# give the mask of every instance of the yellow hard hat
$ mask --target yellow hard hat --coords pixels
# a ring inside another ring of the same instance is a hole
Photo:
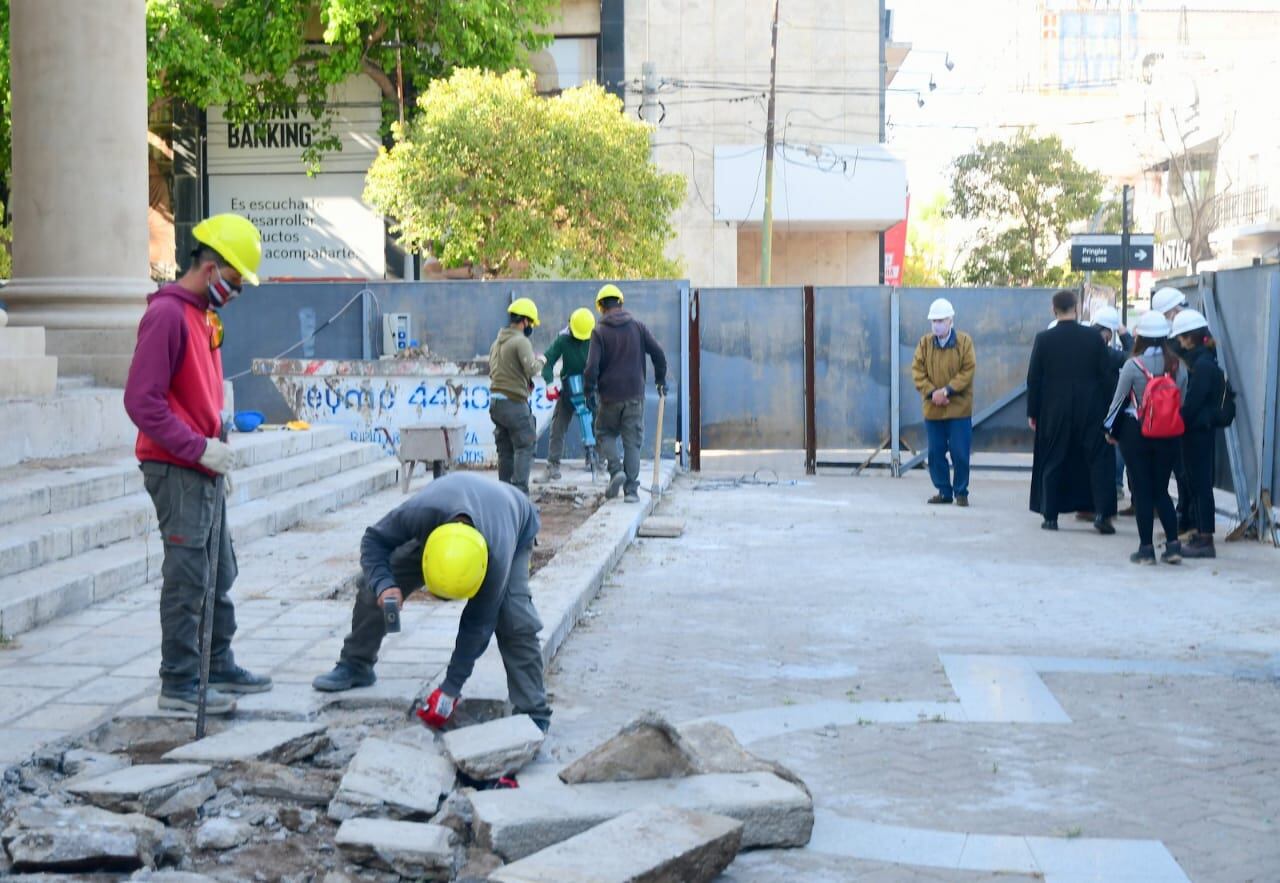
[[[486,575],[488,560],[487,544],[483,536],[472,526],[459,522],[450,522],[435,528],[428,537],[423,552],[422,563],[424,582],[430,593],[446,600],[464,600],[473,597],[478,591]]]
[[[243,280],[254,286],[259,284],[257,273],[261,260],[262,254],[260,233],[254,224],[244,217],[233,213],[224,213],[209,217],[196,225],[192,232],[195,239],[211,248],[240,273]]]
[[[615,285],[611,283],[603,286],[598,291],[595,301],[597,308],[599,308],[602,300],[609,298],[616,298],[620,304],[624,302],[623,292]]]
[[[596,323],[595,318],[591,311],[586,308],[579,308],[571,314],[569,324],[572,335],[576,339],[584,341],[589,339]]]
[[[522,297],[515,300],[508,306],[508,314],[530,319],[534,327],[539,326],[538,310],[533,300],[526,297]]]

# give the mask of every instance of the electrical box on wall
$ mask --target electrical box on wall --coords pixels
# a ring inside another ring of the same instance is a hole
[[[406,349],[410,346],[411,332],[411,313],[388,313],[383,315],[383,344],[382,351],[383,355],[391,355]]]

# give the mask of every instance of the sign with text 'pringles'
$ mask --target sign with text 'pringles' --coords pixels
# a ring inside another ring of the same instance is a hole
[[[381,278],[386,274],[383,217],[362,201],[365,177],[380,145],[381,94],[375,83],[361,75],[333,88],[330,99],[331,132],[339,137],[342,150],[324,153],[319,174],[308,177],[302,158],[303,152],[324,135],[323,126],[304,107],[264,107],[261,119],[244,122],[229,121],[221,107],[210,108],[207,123],[207,164],[210,214],[231,211],[249,217],[263,234],[263,261],[258,274],[263,278]]]

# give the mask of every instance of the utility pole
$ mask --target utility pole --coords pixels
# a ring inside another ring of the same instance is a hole
[[[1121,261],[1121,324],[1127,327],[1127,299],[1130,241],[1130,195],[1132,191],[1132,186],[1125,184],[1122,189],[1122,214]]]
[[[656,97],[658,89],[658,78],[656,72],[656,65],[652,62],[647,61],[642,64],[642,98],[638,113],[640,119],[654,127],[650,134],[651,150],[651,159],[654,149],[653,144],[656,133],[658,104]]]
[[[776,82],[779,0],[773,0],[770,67],[770,85],[767,106],[766,140],[765,153],[765,184],[764,211],[762,232],[761,285],[771,285],[771,263],[773,216],[772,208],[775,135]]]

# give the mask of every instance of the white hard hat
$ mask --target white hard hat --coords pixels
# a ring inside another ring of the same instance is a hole
[[[1151,302],[1151,309],[1163,314],[1175,308],[1186,306],[1187,302],[1185,296],[1180,290],[1166,286],[1153,291]]]
[[[1186,309],[1179,312],[1171,322],[1171,335],[1178,336],[1200,329],[1208,329],[1207,320],[1200,312],[1190,309]]]
[[[1118,331],[1121,323],[1121,319],[1119,311],[1115,307],[1109,306],[1103,306],[1095,311],[1092,318],[1092,324],[1098,326],[1108,329],[1114,332]]]
[[[954,307],[950,301],[944,298],[938,298],[931,303],[928,314],[928,320],[940,320],[955,317],[955,312]]]
[[[1170,324],[1161,311],[1154,308],[1141,316],[1134,327],[1134,333],[1138,336],[1150,339],[1167,338],[1170,332]]]

